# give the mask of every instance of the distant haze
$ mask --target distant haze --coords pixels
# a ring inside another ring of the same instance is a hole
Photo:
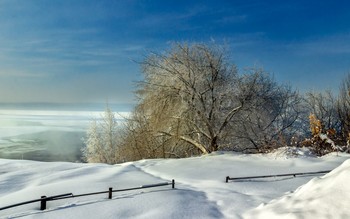
[[[135,104],[128,103],[130,104],[107,103],[39,103],[35,102],[21,103],[1,103],[0,101],[0,110],[3,109],[11,109],[16,110],[14,109],[31,110],[60,110],[93,111],[104,111],[107,106],[113,110],[111,111],[118,112],[129,112],[133,109],[134,105]]]
[[[10,104],[1,103],[0,106],[0,158],[36,160],[41,161],[71,161],[69,162],[81,161],[81,149],[84,145],[84,140],[88,126],[93,119],[99,120],[107,104],[46,104],[42,103]],[[116,119],[122,122],[124,118],[132,108],[132,105],[109,104],[108,106],[116,113]]]

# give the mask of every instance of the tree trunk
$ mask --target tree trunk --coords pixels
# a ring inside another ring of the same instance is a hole
[[[210,145],[210,149],[209,153],[217,151],[219,146],[218,147],[217,139],[218,139],[216,135],[214,138],[212,138]]]

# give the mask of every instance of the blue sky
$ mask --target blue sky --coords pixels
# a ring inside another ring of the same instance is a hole
[[[134,82],[141,79],[140,66],[133,60],[140,61],[151,51],[160,52],[169,48],[172,42],[215,42],[228,45],[232,61],[241,69],[254,66],[263,68],[272,74],[278,82],[289,84],[301,91],[331,89],[336,92],[341,81],[350,70],[350,1],[332,0],[327,1],[317,0],[293,0],[278,1],[244,0],[240,1],[232,0],[224,1],[212,0],[202,1],[106,0],[0,0],[0,102],[96,102],[131,103],[135,100],[133,94]]]

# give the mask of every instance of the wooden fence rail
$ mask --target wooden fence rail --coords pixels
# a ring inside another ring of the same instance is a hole
[[[137,187],[121,189],[114,190],[110,187],[108,191],[95,192],[75,195],[73,193],[69,193],[52,196],[41,196],[41,198],[27,201],[14,204],[2,207],[0,207],[0,211],[3,210],[29,204],[37,202],[40,202],[40,210],[45,210],[47,205],[47,201],[52,201],[71,198],[75,198],[84,196],[88,196],[108,193],[108,199],[112,199],[112,194],[115,192],[120,192],[134,190],[150,188],[171,185],[173,190],[175,187],[175,182],[174,178],[171,182],[167,182],[155,184],[144,185]]]
[[[292,176],[297,177],[295,176],[307,175],[324,174],[328,173],[332,170],[328,170],[324,171],[311,172],[297,173],[292,173],[284,174],[266,175],[256,176],[238,177],[231,177],[227,176],[226,179],[226,183],[228,183],[230,179],[231,180],[244,180],[248,179],[263,178],[277,177]]]

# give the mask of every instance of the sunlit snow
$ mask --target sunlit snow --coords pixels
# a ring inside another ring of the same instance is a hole
[[[319,158],[311,157],[303,153],[298,157],[290,156],[280,151],[270,154],[245,155],[233,153],[216,153],[205,156],[182,159],[165,159],[143,160],[115,165],[71,163],[65,162],[43,162],[0,159],[0,207],[37,198],[68,193],[78,194],[108,190],[109,186],[118,189],[170,181],[175,178],[175,190],[171,186],[115,193],[111,201],[106,194],[61,200],[48,202],[47,210],[39,211],[40,204],[36,203],[0,211],[0,218],[153,218],[267,218],[287,216],[291,218],[330,218],[344,218],[349,217],[350,213],[345,203],[350,203],[350,189],[347,185],[350,173],[348,154],[332,154]],[[294,172],[305,172],[325,170],[336,169],[325,176],[319,175],[299,177],[267,178],[225,183],[225,176],[245,176]]]

